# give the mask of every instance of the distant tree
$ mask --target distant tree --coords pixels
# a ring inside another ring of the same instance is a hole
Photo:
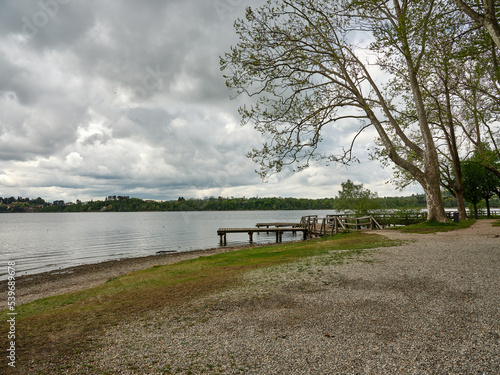
[[[477,208],[478,203],[484,199],[486,202],[488,212],[488,216],[490,216],[489,200],[498,188],[500,184],[500,179],[490,171],[481,165],[471,160],[467,160],[462,163],[463,177],[463,181],[466,200],[473,204],[474,208],[474,215],[476,219],[478,217]]]
[[[351,211],[358,215],[368,214],[372,210],[379,208],[380,205],[377,199],[378,195],[363,187],[363,184],[354,184],[350,179],[345,182],[341,183],[342,190],[338,192],[338,196],[335,200],[334,207],[337,210],[345,212],[347,211]]]
[[[33,202],[38,205],[42,205],[46,203],[45,200],[40,197],[39,197]]]

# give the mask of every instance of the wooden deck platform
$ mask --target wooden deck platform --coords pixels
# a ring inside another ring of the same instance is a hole
[[[274,228],[218,228],[217,233],[220,237],[220,245],[227,245],[227,233],[248,233],[250,242],[253,242],[253,233],[267,233],[272,232],[276,233],[276,242],[282,242],[282,236],[284,232],[292,232],[303,231],[303,238],[306,239],[307,237],[307,228],[292,227],[294,228],[288,227],[287,228],[281,227],[276,227]]]

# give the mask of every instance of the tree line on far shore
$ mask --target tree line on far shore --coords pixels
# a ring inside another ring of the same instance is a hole
[[[201,199],[186,199],[180,196],[177,200],[161,201],[144,200],[137,198],[131,198],[120,200],[99,200],[60,205],[48,204],[41,198],[31,200],[26,198],[19,201],[8,198],[2,198],[1,202],[7,200],[10,204],[0,203],[0,212],[124,212],[147,211],[222,211],[245,210],[304,210],[329,209],[343,211],[350,209],[361,212],[377,209],[426,208],[425,194],[414,194],[410,196],[396,197],[380,197],[364,188],[362,184],[357,185],[349,181],[342,184],[343,190],[339,191],[339,195],[333,198],[311,199],[304,198],[258,197],[209,197]],[[456,207],[456,199],[450,194],[443,192],[446,207]],[[490,201],[490,207],[500,207],[500,202],[497,197]]]

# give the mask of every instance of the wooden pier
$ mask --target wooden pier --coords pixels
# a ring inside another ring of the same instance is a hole
[[[283,232],[291,232],[295,234],[297,231],[301,231],[304,239],[325,235],[333,235],[339,233],[339,231],[350,229],[359,230],[365,228],[370,229],[374,229],[375,227],[382,228],[373,217],[369,216],[358,218],[348,218],[341,215],[328,215],[324,218],[318,219],[317,215],[302,216],[300,223],[288,222],[275,222],[257,223],[255,228],[220,228],[216,231],[220,238],[220,245],[224,247],[227,243],[227,233],[248,233],[250,242],[253,242],[253,233],[276,233],[276,243],[282,243]]]
[[[227,245],[227,233],[248,233],[250,242],[253,242],[253,233],[261,233],[263,232],[268,233],[272,232],[276,233],[276,243],[282,242],[282,236],[284,232],[292,232],[303,231],[303,239],[307,239],[307,229],[300,227],[280,227],[268,228],[270,227],[263,228],[257,227],[255,228],[220,228],[216,231],[220,238],[220,245]],[[270,226],[273,224],[269,222]]]
[[[248,233],[250,242],[253,242],[253,233],[276,233],[276,242],[282,242],[282,236],[284,232],[294,232],[301,231],[304,239],[328,235],[335,235],[342,231],[383,229],[385,227],[393,225],[407,225],[413,222],[420,222],[425,220],[425,212],[419,213],[413,217],[401,217],[401,215],[396,213],[388,213],[358,217],[353,217],[336,214],[327,216],[319,219],[317,215],[310,215],[302,217],[300,222],[267,222],[257,223],[255,228],[221,228],[216,231],[220,238],[220,245],[227,245],[227,233]]]

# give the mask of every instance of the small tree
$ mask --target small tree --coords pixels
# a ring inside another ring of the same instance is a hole
[[[474,205],[474,215],[477,220],[478,215],[477,212],[477,204],[484,199],[486,202],[488,216],[490,216],[489,200],[500,184],[500,180],[489,170],[477,163],[471,160],[467,160],[462,163],[463,177],[465,196],[466,200],[467,200]]]
[[[357,215],[363,215],[367,214],[372,210],[379,208],[380,206],[379,202],[377,201],[378,195],[363,187],[363,184],[354,184],[350,179],[341,184],[342,188],[334,202],[334,209],[341,211],[353,211]]]

